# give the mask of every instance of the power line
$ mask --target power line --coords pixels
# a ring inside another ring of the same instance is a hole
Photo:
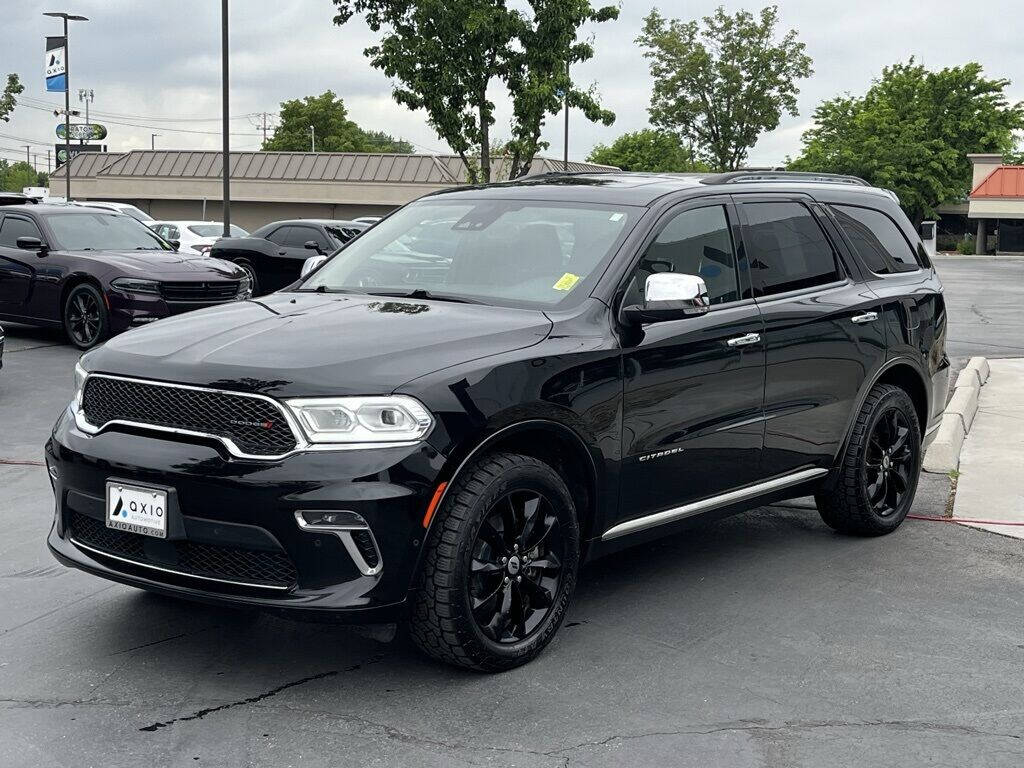
[[[217,122],[221,121],[221,116],[205,118],[150,116],[109,112],[95,111],[91,113],[96,116],[143,120],[151,122],[167,121],[172,122]],[[49,109],[59,109],[60,105],[32,97],[23,97],[19,96],[18,101],[26,106],[34,104],[38,107]],[[248,113],[241,115],[229,117],[229,120],[236,120],[247,119],[260,113]]]

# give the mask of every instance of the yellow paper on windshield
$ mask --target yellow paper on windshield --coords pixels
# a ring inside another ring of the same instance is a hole
[[[566,273],[553,285],[553,289],[561,291],[570,291],[578,282],[581,278],[577,275],[570,273]]]

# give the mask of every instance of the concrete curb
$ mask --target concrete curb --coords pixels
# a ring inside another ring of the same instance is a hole
[[[990,367],[985,357],[973,357],[960,372],[957,378],[953,395],[947,404],[943,414],[942,421],[935,438],[925,455],[923,465],[924,472],[947,473],[958,470],[960,453],[965,438],[974,422],[977,412],[981,388],[989,378]]]

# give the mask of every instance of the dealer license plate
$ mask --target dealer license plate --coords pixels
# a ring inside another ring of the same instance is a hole
[[[109,480],[106,487],[106,526],[110,528],[160,538],[167,538],[167,492],[159,489],[135,486]]]

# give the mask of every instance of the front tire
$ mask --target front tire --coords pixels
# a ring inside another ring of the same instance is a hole
[[[74,287],[67,296],[63,310],[63,324],[65,333],[72,344],[80,350],[88,350],[100,343],[109,335],[109,315],[103,295],[91,284],[83,283]]]
[[[481,460],[452,487],[429,532],[422,571],[412,600],[411,637],[426,654],[456,666],[490,672],[512,669],[534,659],[553,638],[565,615],[575,587],[580,557],[580,534],[574,503],[564,480],[554,469],[534,457],[497,452]]]
[[[872,389],[859,413],[841,465],[827,488],[814,496],[822,519],[837,531],[856,535],[875,536],[891,533],[903,522],[912,505],[918,482],[922,459],[921,432],[914,404],[904,390],[890,384],[879,384]]]

